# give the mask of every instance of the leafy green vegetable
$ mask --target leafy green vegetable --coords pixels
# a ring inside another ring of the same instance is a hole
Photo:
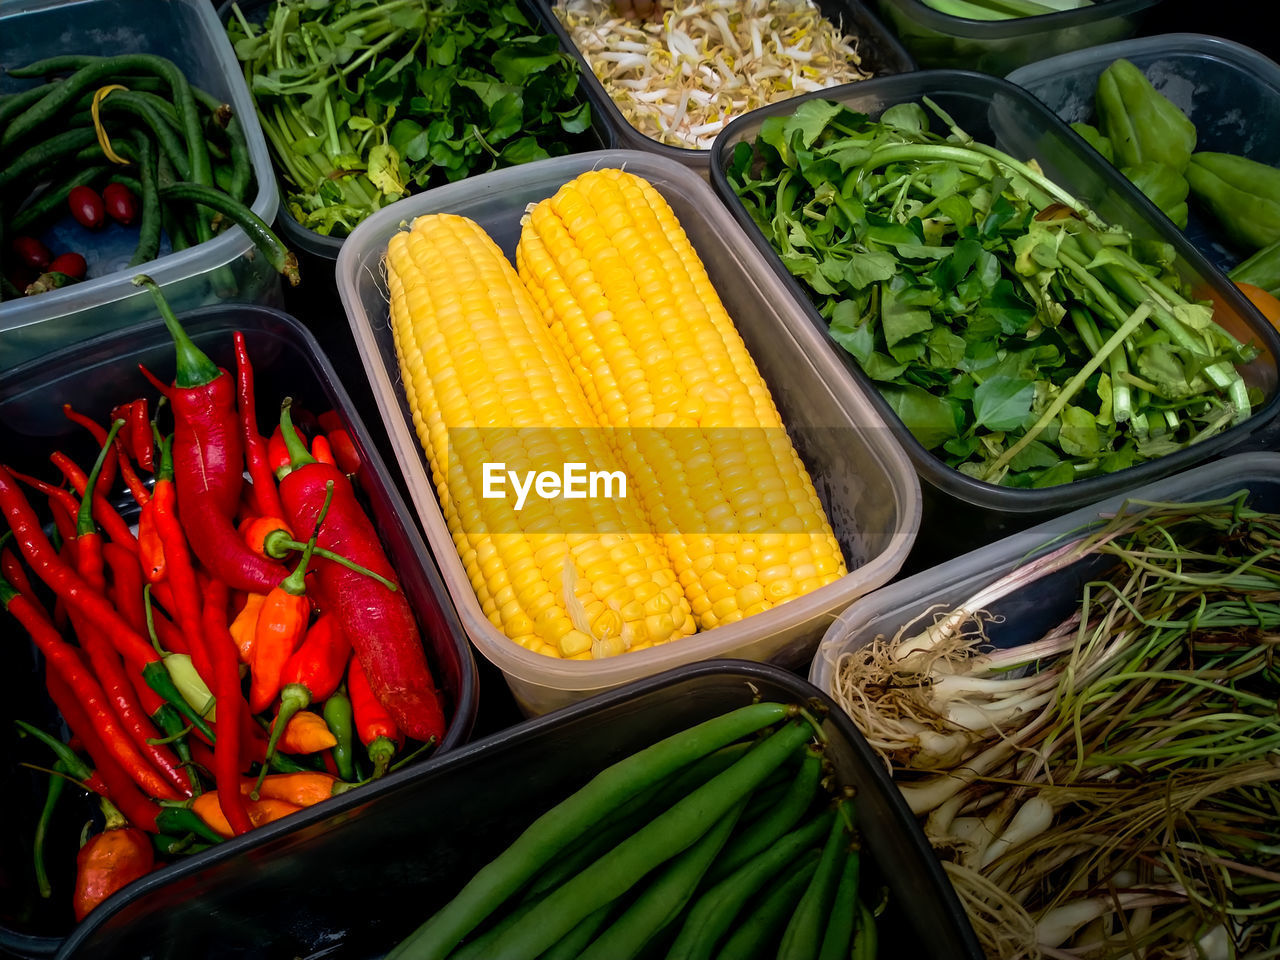
[[[556,37],[533,25],[513,0],[275,0],[261,25],[252,25],[236,6],[227,30],[243,68],[275,160],[289,186],[284,200],[301,225],[326,235],[345,236],[365,216],[408,193],[497,168],[562,154],[590,146],[591,107],[579,96],[576,60],[560,51]]]
[[[763,122],[755,142],[735,145],[726,169],[729,182],[789,270],[803,282],[836,343],[849,352],[916,439],[955,469],[979,479],[1024,488],[1049,486],[1127,467],[1204,439],[1245,418],[1256,401],[1234,368],[1256,355],[1214,324],[1210,307],[1187,300],[1165,245],[1139,241],[1110,225],[1029,164],[973,140],[932,102],[895,104],[878,121],[819,97],[801,102],[790,116],[775,114]],[[932,134],[927,107],[943,120],[949,135]]]

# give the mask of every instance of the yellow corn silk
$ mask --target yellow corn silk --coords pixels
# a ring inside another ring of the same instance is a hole
[[[647,181],[618,169],[603,169],[584,174],[529,210],[516,251],[516,267],[566,356],[599,423],[611,429],[614,444],[671,559],[700,628],[709,629],[763,611],[832,582],[846,572],[843,557],[808,474],[784,428],[769,391],[711,283],[703,265],[665,199]]]
[[[664,546],[635,497],[555,501],[534,497],[517,513],[510,498],[485,498],[486,464],[500,463],[516,473],[545,469],[550,464],[583,463],[600,470],[620,470],[616,455],[532,299],[501,251],[475,222],[454,215],[427,215],[393,237],[386,258],[392,330],[408,402],[452,538],[486,616],[511,639],[533,651],[560,657],[583,658],[608,656],[673,640],[694,632],[695,622]]]

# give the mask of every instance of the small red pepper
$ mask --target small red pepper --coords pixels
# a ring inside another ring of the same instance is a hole
[[[327,438],[323,435],[318,435],[312,440],[311,453],[317,462],[335,466],[335,460],[333,451]]]
[[[347,672],[348,695],[351,701],[357,735],[366,748],[369,757],[374,766],[373,777],[377,778],[384,774],[403,740],[403,735],[391,715],[375,696],[358,657],[352,657]]]
[[[106,185],[102,194],[104,205],[108,214],[116,221],[121,224],[127,226],[131,225],[137,217],[138,207],[137,197],[123,184],[113,182]]]
[[[103,901],[132,882],[148,874],[155,866],[152,844],[146,834],[129,824],[121,812],[105,798],[99,800],[106,820],[104,830],[90,838],[81,848],[77,856],[77,869],[73,902],[76,921],[81,921]]]
[[[48,273],[60,273],[76,281],[84,279],[87,272],[87,263],[83,255],[76,252],[65,252],[52,260],[47,269]]]
[[[96,229],[102,226],[106,216],[105,204],[102,198],[93,188],[86,185],[78,185],[72,189],[68,195],[68,205],[72,215],[82,226],[91,229]]]
[[[336,411],[331,410],[319,416],[318,421],[326,435],[338,466],[345,474],[352,475],[358,473],[361,463],[360,457],[354,445],[343,421]]]
[[[130,529],[118,512],[104,496],[95,493],[92,498],[93,516],[112,541],[119,543],[131,552],[138,550],[136,539]],[[77,494],[84,497],[86,488],[86,478],[83,470],[61,451],[55,451],[50,457],[50,461],[61,471]]]
[[[165,390],[176,420],[172,455],[179,513],[193,552],[212,575],[234,589],[250,592],[268,592],[288,574],[283,565],[254,555],[237,535],[234,520],[240,501],[245,466],[236,403],[236,387],[232,377],[200,350],[185,332],[152,279],[138,276],[133,282],[148,287],[175,343],[176,369],[174,384]]]
[[[228,587],[214,579],[206,590],[202,621],[205,645],[213,665],[212,686],[219,720],[218,735],[215,745],[215,781],[221,809],[233,831],[240,835],[253,827],[240,790],[240,725],[245,706],[240,680],[238,659],[227,622]]]
[[[289,455],[279,426],[277,425],[268,441],[268,463],[273,472],[278,475],[281,469],[289,465]]]
[[[267,445],[258,431],[253,369],[243,334],[237,330],[233,336],[236,356],[239,418],[246,460],[254,499],[259,513],[272,516],[280,516],[284,513],[279,501],[274,470],[269,464]]]
[[[64,403],[63,412],[67,419],[85,428],[94,438],[100,449],[106,442],[107,430],[92,419],[74,410],[70,403]],[[116,474],[117,466],[117,458],[114,448],[109,455],[97,484],[94,488],[96,494],[106,497],[112,488]]]

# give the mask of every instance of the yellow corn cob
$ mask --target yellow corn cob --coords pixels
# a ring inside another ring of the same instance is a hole
[[[570,362],[600,423],[619,430],[617,447],[666,546],[700,627],[706,630],[764,610],[832,582],[845,573],[843,557],[806,470],[792,446],[764,382],[668,203],[648,182],[624,171],[607,169],[584,174],[529,211],[516,252],[517,269]]]
[[[635,498],[576,501],[574,509],[589,511],[587,532],[568,532],[545,502],[530,505],[515,525],[508,501],[481,498],[483,462],[501,462],[519,471],[553,462],[590,464],[594,470],[621,467],[536,307],[501,251],[473,221],[453,215],[428,215],[391,239],[386,258],[392,329],[411,414],[430,465],[450,533],[486,615],[507,636],[531,650],[564,657],[600,657],[664,642],[692,633],[696,626],[663,546]]]

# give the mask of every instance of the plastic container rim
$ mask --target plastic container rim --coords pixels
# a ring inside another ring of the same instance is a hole
[[[505,636],[484,615],[451,539],[438,543],[429,528],[426,533],[440,564],[455,570],[468,595],[454,598],[456,607],[474,643],[478,634],[484,638],[482,652],[507,674],[522,681],[566,692],[592,689],[626,680],[653,661],[666,659],[671,643],[599,660],[564,660],[526,650]],[[911,479],[905,488],[894,487],[901,527],[892,533],[888,547],[846,575],[868,574],[866,592],[888,582],[902,565],[919,529],[922,500],[917,474],[876,408],[869,403],[859,427],[885,439],[875,447],[884,473]],[[445,530],[445,522],[417,437],[411,434],[398,407],[389,410],[384,403],[399,392],[385,363],[373,371],[366,365],[397,459],[425,472],[427,484],[410,484],[410,493],[421,515],[426,513]],[[663,177],[675,180],[687,191],[711,193],[708,184],[687,166],[655,154],[630,150],[611,150],[537,161],[549,175],[555,167],[655,165]],[[336,266],[340,292],[355,339],[366,357],[378,353],[372,338],[372,324],[386,321],[368,317],[360,303],[347,300],[357,284],[356,252],[362,243],[344,244]],[[445,209],[456,194],[469,192],[466,180],[396,202],[370,216],[354,230],[376,235],[419,214],[402,205]],[[752,620],[747,619],[675,641],[694,660],[712,658],[739,645]],[[824,369],[824,381],[838,388],[843,383],[852,387],[852,395],[865,402],[865,390],[840,375],[839,366],[798,314],[795,328],[784,328],[791,336],[811,341],[805,348],[812,362]],[[773,616],[776,632],[804,623],[804,609],[840,590],[842,579],[760,614]],[[724,206],[711,195],[704,210],[722,236],[732,236],[742,256],[759,261],[760,255]],[[483,175],[496,179],[516,167]],[[796,311],[796,305],[780,305],[778,309]]]
[[[1107,0],[1088,6],[1033,16],[989,21],[955,16],[941,12],[918,0],[879,0],[882,6],[897,6],[907,18],[920,25],[946,35],[985,40],[1015,38],[1085,25],[1132,14],[1157,4],[1161,0]]]
[[[1037,490],[1006,487],[972,478],[951,467],[917,441],[855,361],[829,339],[825,324],[799,281],[786,270],[767,239],[751,221],[743,205],[728,183],[725,169],[732,148],[748,138],[738,136],[743,127],[758,124],[761,118],[791,111],[807,100],[839,97],[845,93],[899,83],[905,75],[878,78],[806,94],[762,108],[734,119],[716,139],[710,177],[717,193],[758,250],[764,254],[774,272],[800,302],[812,325],[819,329],[829,352],[841,357],[841,369],[858,382],[893,431],[924,480],[948,494],[971,505],[1018,514],[1069,509],[1109,496],[1118,489],[1147,482],[1189,466],[1203,451],[1221,449],[1227,438],[1243,439],[1280,415],[1280,386],[1247,420],[1200,444],[1111,473]],[[974,71],[944,68],[916,71],[908,76],[940,88],[949,80],[989,85],[989,98],[1002,93],[1020,102],[1078,148],[1076,152],[1111,191],[1124,195],[1162,239],[1173,246],[1177,258],[1204,277],[1221,299],[1251,324],[1251,330],[1271,354],[1280,374],[1280,335],[1238,288],[1183,236],[1155,205],[1054,113],[1028,91],[1006,79]]]
[[[644,133],[627,120],[614,100],[597,77],[577,44],[553,11],[558,0],[531,0],[548,27],[561,39],[561,44],[578,61],[585,85],[594,89],[604,102],[611,129],[615,132],[615,145],[622,149],[637,149],[701,168],[710,164],[714,148],[692,148],[663,143]],[[891,59],[899,62],[904,68],[902,72],[910,72],[918,69],[918,64],[895,33],[887,27],[868,4],[857,0],[848,0],[852,5],[857,6],[881,33],[873,41],[888,51]]]
[[[241,226],[233,226],[207,241],[176,252],[171,252],[137,267],[124,269],[43,294],[28,301],[0,303],[0,336],[11,331],[138,295],[140,291],[128,282],[131,275],[144,272],[163,287],[195,275],[191,271],[192,261],[204,261],[207,270],[225,266],[255,247]],[[279,206],[279,195],[264,136],[241,72],[236,68],[228,73],[231,107],[242,122],[257,188],[257,195],[248,207],[267,224],[273,223]],[[208,31],[218,60],[225,61],[229,42],[209,3],[196,0],[169,0],[191,9]],[[6,0],[0,7],[0,25],[12,18],[56,8],[96,3],[102,0],[75,0],[70,5],[64,0]],[[257,159],[264,159],[272,176],[263,176]],[[233,52],[230,65],[239,67]],[[50,307],[59,311],[50,314]]]

